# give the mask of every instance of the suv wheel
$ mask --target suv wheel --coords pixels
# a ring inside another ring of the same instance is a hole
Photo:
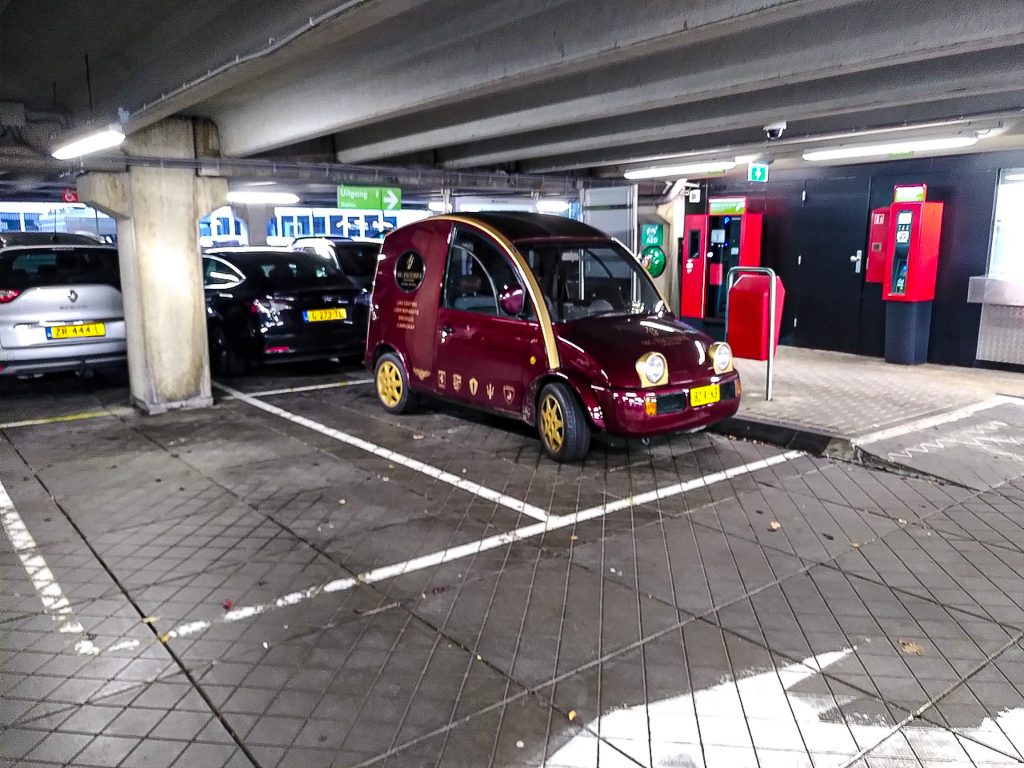
[[[589,451],[591,436],[591,429],[585,415],[574,394],[566,385],[559,383],[550,383],[543,388],[538,401],[537,416],[537,428],[546,453],[554,460],[560,462],[577,462],[582,460]]]
[[[215,375],[231,377],[240,375],[245,372],[246,367],[244,362],[233,347],[222,327],[218,325],[212,328],[209,335],[209,347],[211,367]]]

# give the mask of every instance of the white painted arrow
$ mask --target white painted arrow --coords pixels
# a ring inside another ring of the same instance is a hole
[[[384,196],[385,209],[390,210],[394,210],[400,204],[400,198],[396,195],[392,189],[386,189]]]

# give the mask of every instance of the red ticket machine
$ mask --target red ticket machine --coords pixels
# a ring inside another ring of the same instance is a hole
[[[942,202],[926,202],[927,185],[916,185],[912,187],[896,187],[890,213],[883,285],[883,298],[886,302],[886,334],[885,357],[888,362],[907,364],[924,363],[927,358],[932,303],[935,293],[943,207]]]
[[[748,212],[746,197],[708,198],[707,213],[686,215],[684,221],[685,235],[679,239],[680,277],[680,316],[685,319],[706,322],[724,321],[726,277],[730,269],[736,266],[760,266],[761,256],[762,214]]]

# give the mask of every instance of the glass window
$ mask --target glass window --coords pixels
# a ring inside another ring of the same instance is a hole
[[[1005,170],[1001,173],[996,202],[992,249],[990,257],[988,273],[990,277],[1024,283],[1024,168]]]
[[[301,252],[283,253],[267,252],[231,253],[230,258],[234,266],[242,272],[246,279],[253,279],[262,289],[274,289],[295,290],[307,288],[331,288],[352,287],[352,283],[340,271],[333,263],[313,255]]]
[[[444,293],[444,307],[504,317],[510,316],[500,308],[498,299],[501,294],[521,287],[505,254],[493,242],[471,230],[457,227],[453,235],[449,256]]]
[[[213,287],[224,288],[235,287],[245,278],[229,264],[219,259],[207,256],[203,258],[203,271],[204,287],[208,288]]]
[[[53,248],[28,249],[0,254],[0,285],[19,290],[40,287],[62,286],[77,284],[105,284],[120,288],[120,279],[116,251],[102,249]]]
[[[281,224],[282,222],[282,237],[292,238],[296,237],[295,220],[293,216],[289,216],[285,217],[282,217]]]
[[[0,213],[0,231],[21,231],[21,219],[19,213]]]
[[[576,245],[557,243],[538,243],[523,249],[524,256],[537,279],[554,322],[567,322],[600,315],[646,315],[664,313],[666,309],[657,290],[635,258],[618,243],[610,243]]]
[[[298,233],[301,236],[309,236],[312,230],[311,223],[312,217],[304,215],[297,217]]]

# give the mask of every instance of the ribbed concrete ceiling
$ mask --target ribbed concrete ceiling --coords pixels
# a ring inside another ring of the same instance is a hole
[[[75,120],[113,118],[121,107],[134,129],[176,112],[210,117],[220,126],[224,152],[237,157],[267,153],[360,163],[614,174],[635,162],[720,149],[797,153],[806,137],[980,115],[995,116],[950,130],[996,129],[993,147],[1021,146],[1017,117],[1024,104],[1024,8],[1020,0],[749,0],[518,0],[291,0],[136,0],[132,1],[0,0],[0,99],[68,112]],[[781,119],[789,123],[785,141],[767,144],[761,126]],[[84,58],[88,54],[94,102],[90,113]]]

